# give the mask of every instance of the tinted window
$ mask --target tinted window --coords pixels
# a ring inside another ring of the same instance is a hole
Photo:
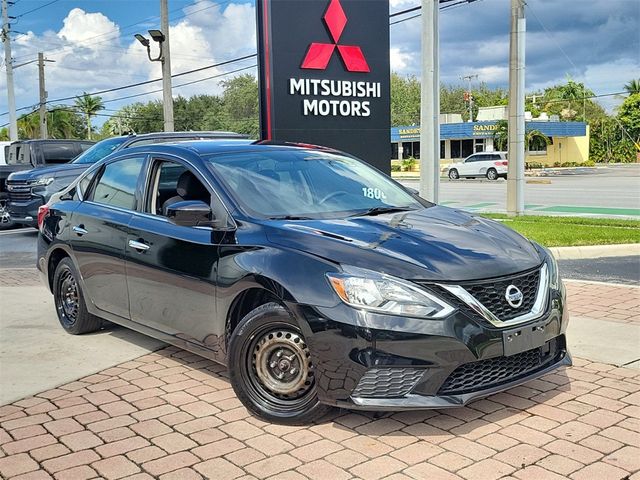
[[[52,143],[50,144],[42,144],[42,150],[45,163],[65,163],[77,156],[79,150],[77,145],[73,143]]]
[[[14,165],[18,164],[22,165],[26,164],[30,164],[30,148],[29,144],[20,143],[10,144],[9,153],[6,159],[6,163],[10,165]]]
[[[101,141],[93,145],[76,158],[72,163],[81,164],[91,164],[100,160],[116,150],[118,146],[122,144],[127,139],[121,137]]]
[[[135,209],[135,190],[144,160],[143,158],[129,158],[108,164],[105,168],[93,191],[93,201],[99,203],[127,209]]]
[[[361,213],[371,208],[382,207],[397,207],[415,209],[422,207],[413,197],[389,178],[357,160],[346,156],[318,151],[295,149],[240,153],[208,157],[209,164],[239,204],[249,212],[265,217],[300,216],[316,218],[342,217],[346,215]]]

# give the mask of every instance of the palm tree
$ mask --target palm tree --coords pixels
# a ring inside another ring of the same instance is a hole
[[[508,144],[508,121],[504,120],[499,120],[496,124],[496,128],[493,134],[494,144],[494,148],[499,151],[507,150]],[[548,145],[551,143],[551,139],[539,130],[535,129],[526,130],[525,135],[525,145],[527,146],[527,150],[530,150],[532,146],[540,146],[541,144]]]
[[[91,116],[95,115],[99,111],[105,108],[101,96],[92,96],[85,91],[83,95],[76,98],[75,103],[76,108],[85,115],[87,124],[87,138],[91,140],[91,133],[92,129],[91,124]]]
[[[628,82],[628,83],[624,85],[624,90],[629,94],[636,94],[640,93],[640,79],[633,79]]]

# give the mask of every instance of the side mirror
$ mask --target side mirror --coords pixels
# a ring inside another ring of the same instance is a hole
[[[168,206],[166,212],[166,217],[173,223],[180,226],[186,226],[190,227],[197,226],[212,226],[213,214],[210,206],[202,201],[189,200],[174,203]]]

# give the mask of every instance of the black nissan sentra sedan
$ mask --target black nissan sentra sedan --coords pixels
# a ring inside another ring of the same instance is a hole
[[[232,385],[240,400],[254,414],[278,423],[304,423],[317,419],[332,406],[369,410],[392,410],[462,406],[473,400],[517,385],[571,362],[564,337],[568,319],[564,290],[555,260],[548,250],[494,221],[430,203],[358,159],[330,149],[300,145],[283,145],[222,140],[138,147],[115,153],[94,165],[39,211],[38,267],[53,294],[60,323],[68,333],[79,334],[99,330],[105,321],[119,324],[228,365]]]

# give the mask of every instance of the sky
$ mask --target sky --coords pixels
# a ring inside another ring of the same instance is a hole
[[[132,36],[159,27],[159,0],[15,0],[8,13],[18,18],[12,21],[12,47],[15,66],[37,59],[40,50],[49,61],[45,66],[48,98],[52,100],[158,78],[162,75],[159,62],[149,62],[145,50]],[[563,82],[570,76],[600,95],[615,94],[623,91],[624,84],[633,78],[640,78],[640,0],[528,0],[526,9],[527,23],[526,48],[526,90],[532,91]],[[484,82],[493,87],[508,87],[510,0],[479,0],[440,12],[440,52],[441,82],[461,85],[463,75],[478,75],[476,82]],[[169,0],[172,70],[174,74],[254,53],[256,48],[254,2],[241,0]],[[420,38],[421,21],[419,17],[391,26],[390,59],[393,72],[419,76]],[[256,73],[254,58],[173,79],[174,95],[215,94],[220,92],[220,80],[242,73]],[[100,124],[120,107],[133,102],[161,98],[161,81],[151,84],[104,94],[106,109],[96,123]],[[36,64],[29,64],[15,68],[16,105],[28,113],[38,101],[38,77]],[[7,112],[6,80],[3,61],[0,76],[0,114]],[[394,12],[419,5],[420,0],[390,0],[390,11]],[[598,101],[611,113],[622,100],[618,95],[602,96]],[[214,76],[220,76],[181,87],[177,85]],[[0,125],[9,121],[6,114],[0,116]]]

